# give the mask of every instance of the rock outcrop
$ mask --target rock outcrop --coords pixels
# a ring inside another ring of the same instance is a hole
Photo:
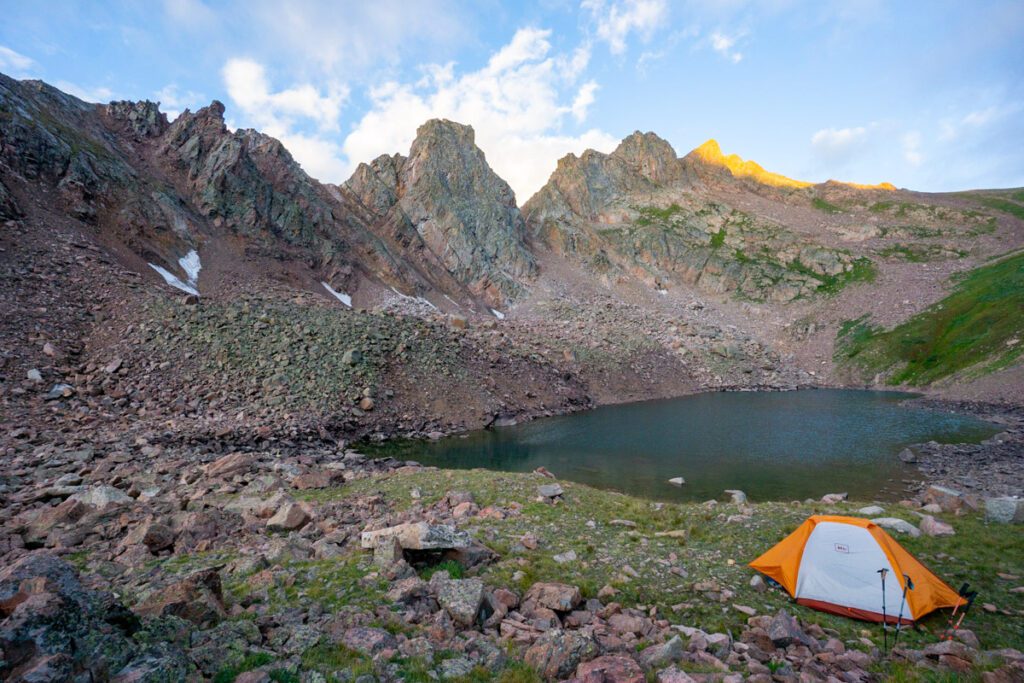
[[[431,120],[419,128],[408,157],[382,155],[369,164],[361,164],[343,187],[355,195],[367,209],[375,213],[377,224],[432,263],[436,263],[475,293],[497,306],[521,292],[524,284],[537,272],[535,262],[525,243],[525,225],[510,187],[489,166],[482,151],[475,144],[474,132],[471,127],[445,120]]]
[[[633,132],[610,155],[588,150],[580,157],[570,154],[562,159],[546,185],[523,207],[533,237],[610,280],[631,276],[661,290],[673,284],[694,285],[709,293],[738,293],[748,299],[783,302],[835,289],[871,264],[857,260],[844,250],[817,243],[774,222],[761,220],[708,194],[709,181],[731,183],[739,191],[772,178],[771,189],[786,186],[752,162],[719,163],[720,149],[709,143],[681,160],[666,141],[651,133]],[[732,166],[745,172],[734,177]]]

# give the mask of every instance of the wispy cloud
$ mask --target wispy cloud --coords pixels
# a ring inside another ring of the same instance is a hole
[[[631,33],[636,33],[644,40],[648,40],[654,31],[664,25],[668,15],[668,6],[666,0],[624,0],[620,2],[607,2],[603,0],[582,0],[581,7],[589,12],[594,23],[597,37],[608,44],[610,51],[614,54],[621,54],[626,51],[628,38]]]
[[[339,181],[347,166],[330,134],[339,132],[341,111],[349,95],[349,87],[339,82],[329,83],[324,93],[311,83],[300,83],[274,92],[263,64],[247,58],[233,58],[226,63],[222,71],[223,80],[231,101],[241,109],[245,122],[276,138],[280,139],[309,174],[322,180]]]
[[[720,31],[714,31],[708,38],[710,45],[714,51],[733,63],[739,63],[743,58],[743,54],[739,51],[734,49],[736,44],[745,34],[741,32],[733,35],[729,35]]]
[[[918,166],[922,164],[924,156],[921,150],[922,136],[920,132],[916,130],[912,130],[904,133],[901,139],[903,157],[906,162],[912,166]]]
[[[0,44],[0,70],[13,76],[19,78],[26,76],[29,72],[37,67],[34,60],[11,49]]]
[[[841,164],[849,160],[858,150],[862,148],[868,136],[868,128],[863,126],[822,129],[814,133],[811,138],[812,149],[817,157],[830,164]]]

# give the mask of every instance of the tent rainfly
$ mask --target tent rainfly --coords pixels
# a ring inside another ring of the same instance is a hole
[[[905,582],[904,575],[910,577],[914,589],[907,591],[904,624],[910,624],[932,611],[965,603],[958,593],[925,567],[881,528],[867,519],[841,516],[817,515],[810,517],[792,533],[748,565],[781,584],[798,603],[819,610],[866,621],[883,622],[883,586],[878,570],[885,569],[892,573],[885,585],[886,622],[895,624],[898,620],[894,608],[900,604]]]

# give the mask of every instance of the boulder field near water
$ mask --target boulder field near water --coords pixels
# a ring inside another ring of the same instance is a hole
[[[160,454],[170,465],[138,470],[130,459],[95,451],[89,461],[111,484],[70,483],[24,499],[3,526],[0,580],[0,644],[5,680],[57,681],[87,675],[93,680],[262,680],[356,668],[379,681],[402,681],[414,671],[431,671],[441,679],[526,667],[541,680],[687,680],[703,670],[767,681],[774,672],[820,681],[831,677],[867,680],[886,665],[871,631],[825,622],[720,553],[742,553],[764,540],[750,528],[785,510],[788,504],[751,504],[739,490],[729,491],[730,502],[683,506],[674,514],[710,516],[721,529],[744,530],[704,561],[688,554],[687,548],[708,538],[691,528],[648,530],[635,513],[646,508],[655,519],[665,505],[640,502],[603,512],[601,493],[536,473],[513,476],[477,494],[481,473],[465,475],[466,488],[447,488],[464,479],[414,464],[323,447],[276,454],[237,451],[194,458]],[[909,634],[897,660],[937,671],[968,671],[978,663],[1012,680],[1024,669],[1024,656],[1012,649],[983,650],[984,635],[961,628],[953,644],[929,648]],[[636,587],[661,581],[677,604],[644,605],[629,595]],[[605,550],[575,543],[569,524],[579,524],[592,537],[624,544],[604,559]],[[949,522],[921,513],[922,536],[941,547]],[[601,589],[592,576],[582,585],[574,580],[605,560],[616,572]],[[730,615],[728,629],[700,628],[706,608]],[[841,495],[830,494],[802,506],[858,509]],[[530,580],[546,556],[559,567],[557,574]],[[557,486],[557,506],[537,490]],[[992,607],[1015,619],[1011,602]],[[555,515],[560,525],[536,520]]]

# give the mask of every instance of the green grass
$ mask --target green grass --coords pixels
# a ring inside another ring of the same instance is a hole
[[[464,567],[458,562],[454,560],[446,560],[435,565],[428,567],[419,574],[425,580],[429,580],[433,575],[439,571],[447,571],[450,577],[454,579],[460,579],[464,577],[465,573]]]
[[[241,661],[232,666],[226,666],[220,669],[213,677],[213,683],[231,683],[242,673],[256,669],[272,662],[274,659],[271,654],[263,652],[247,654]]]
[[[711,235],[711,239],[710,244],[712,248],[716,249],[720,247],[724,244],[726,236],[726,231],[724,228],[719,231]]]
[[[1023,192],[1019,192],[1012,195],[1013,199],[1018,201],[1011,201],[1005,198],[985,195],[973,194],[969,195],[972,199],[985,206],[991,208],[1010,214],[1019,219],[1024,220],[1024,205],[1016,202],[1023,201],[1020,197]]]
[[[753,572],[745,565],[797,527],[808,515],[824,512],[850,514],[866,503],[820,504],[758,503],[749,521],[726,524],[723,517],[737,513],[737,507],[726,503],[709,508],[697,503],[661,504],[563,481],[565,502],[557,507],[534,501],[537,486],[545,481],[535,475],[476,470],[406,472],[383,479],[360,480],[344,485],[348,495],[380,494],[399,512],[415,504],[429,507],[451,490],[470,491],[480,506],[522,504],[522,514],[502,520],[469,519],[463,527],[501,554],[498,562],[478,572],[487,584],[523,591],[537,581],[560,581],[578,585],[585,597],[593,597],[607,583],[619,591],[614,600],[626,606],[642,605],[674,623],[694,625],[709,631],[740,633],[747,617],[692,590],[693,582],[711,580],[736,593],[732,602],[754,607],[760,614],[772,614],[784,607],[802,618],[839,631],[843,639],[858,638],[862,632],[881,643],[881,632],[873,626],[814,611],[794,603],[781,591],[756,592],[748,585]],[[983,595],[964,623],[981,637],[984,647],[1024,647],[1022,618],[989,614],[979,609],[982,601],[1014,609],[1021,604],[1021,596],[1009,592],[1017,583],[999,579],[996,572],[1015,573],[1024,565],[1024,545],[1009,527],[986,523],[979,513],[960,516],[937,515],[956,529],[955,537],[896,538],[912,553],[955,588],[967,580]],[[907,644],[916,648],[935,640],[945,626],[946,613],[936,613],[922,620],[920,631],[907,632]],[[886,516],[901,517],[916,524],[918,518],[897,504],[884,504]],[[540,544],[532,551],[517,547],[524,533],[535,534]],[[579,559],[564,565],[554,562],[552,556],[572,549]],[[657,531],[686,530],[686,539],[654,536]],[[609,524],[612,519],[630,519],[638,525],[633,529]],[[681,578],[668,570],[673,563],[684,567],[689,575]],[[623,575],[624,565],[632,566],[640,578]],[[419,488],[422,497],[414,501],[408,492]],[[524,573],[519,581],[512,580],[517,570]],[[674,552],[678,560],[665,561]]]
[[[789,270],[813,278],[819,282],[816,291],[825,294],[835,294],[851,283],[860,282],[873,282],[877,276],[877,268],[871,260],[865,257],[860,257],[852,262],[851,268],[843,273],[836,275],[825,275],[817,272],[807,266],[797,258],[785,266]]]
[[[836,358],[841,363],[861,369],[865,376],[887,371],[889,384],[925,385],[970,369],[988,371],[1008,366],[1018,359],[1024,344],[1019,341],[1024,333],[1024,252],[970,271],[960,278],[951,295],[889,331],[874,327],[866,317],[842,326],[839,331]]]
[[[640,215],[634,222],[637,226],[647,226],[656,223],[666,223],[676,214],[681,212],[682,208],[677,204],[674,203],[667,208],[647,207],[638,208]]]
[[[879,251],[879,255],[885,258],[893,258],[915,263],[922,263],[947,258],[962,258],[967,255],[967,251],[946,249],[938,245],[925,244],[919,245],[898,243],[887,247]]]
[[[817,209],[829,214],[835,214],[842,213],[842,208],[825,200],[815,196],[812,200],[812,206]]]

